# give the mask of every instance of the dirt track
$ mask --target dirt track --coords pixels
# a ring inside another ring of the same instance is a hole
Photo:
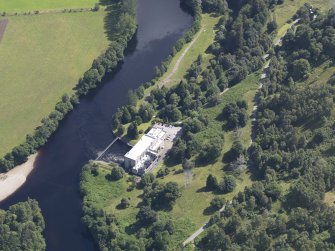
[[[169,74],[164,80],[160,82],[159,87],[161,87],[171,81],[172,76],[175,74],[178,69],[181,62],[187,53],[188,52],[199,37],[201,33],[205,31],[202,26],[201,30],[200,30],[196,35],[183,52],[179,57],[176,62],[172,70]]]
[[[3,19],[1,20],[0,21],[0,41],[1,41],[3,36],[6,29],[6,27],[8,23],[8,19]]]

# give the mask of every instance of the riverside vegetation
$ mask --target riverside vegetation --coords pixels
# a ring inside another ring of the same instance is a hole
[[[9,153],[4,156],[0,161],[0,171],[4,172],[26,161],[29,155],[37,151],[40,147],[44,145],[52,134],[57,128],[60,121],[64,118],[66,114],[72,110],[74,105],[78,103],[78,100],[81,95],[86,95],[90,89],[94,88],[99,84],[106,73],[112,72],[123,59],[123,53],[129,40],[131,39],[137,28],[135,16],[135,10],[136,2],[133,0],[128,0],[124,1],[115,1],[109,6],[106,7],[108,12],[106,18],[109,23],[108,26],[109,30],[107,32],[110,36],[111,42],[106,52],[93,61],[91,68],[82,76],[75,88],[75,92],[70,96],[65,94],[60,101],[56,104],[55,109],[49,116],[42,120],[41,125],[37,127],[34,133],[26,136],[26,142],[16,147]]]
[[[45,223],[39,207],[37,201],[29,199],[27,202],[23,202],[13,205],[6,211],[0,210],[0,250],[8,251],[13,250],[34,250],[38,251],[45,250],[46,246],[42,233],[45,227]]]

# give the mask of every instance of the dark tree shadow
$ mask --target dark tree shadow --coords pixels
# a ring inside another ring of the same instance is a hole
[[[210,190],[205,187],[203,187],[196,190],[197,193],[208,192],[212,192]]]
[[[135,234],[136,233],[143,227],[145,227],[138,221],[136,221],[136,222],[126,227],[125,228],[125,232],[129,235]]]
[[[209,216],[210,215],[211,215],[217,211],[217,210],[210,206],[206,208],[203,210],[203,215]]]
[[[185,171],[182,169],[177,169],[179,170],[175,170],[173,174],[173,175],[177,175],[182,173]]]

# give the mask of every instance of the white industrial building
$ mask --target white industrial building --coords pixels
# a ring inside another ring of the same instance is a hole
[[[125,163],[124,161],[125,168],[135,174],[142,174],[146,171],[144,170],[149,167],[153,160],[157,158],[160,150],[164,147],[164,143],[166,135],[166,131],[162,127],[158,127],[154,126],[148,133],[143,136],[140,140],[125,156]]]

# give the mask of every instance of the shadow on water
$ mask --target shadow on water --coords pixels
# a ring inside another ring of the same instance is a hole
[[[154,74],[154,67],[166,58],[171,51],[174,44],[178,39],[192,23],[192,17],[181,10],[179,6],[179,0],[138,0],[138,30],[135,38],[131,41],[124,60],[115,72],[104,79],[103,83],[86,97],[80,98],[80,103],[60,124],[58,129],[42,149],[33,171],[27,179],[26,183],[9,198],[0,203],[0,207],[5,209],[18,202],[27,200],[28,197],[38,200],[46,223],[45,236],[48,250],[78,250],[82,251],[89,250],[94,250],[94,245],[90,238],[86,238],[88,234],[80,219],[82,214],[81,207],[82,202],[79,191],[79,180],[82,166],[91,159],[95,159],[99,153],[114,139],[110,124],[111,118],[117,108],[128,103],[128,90],[137,88],[141,84],[151,80]],[[126,150],[116,144],[110,154],[121,154]]]

